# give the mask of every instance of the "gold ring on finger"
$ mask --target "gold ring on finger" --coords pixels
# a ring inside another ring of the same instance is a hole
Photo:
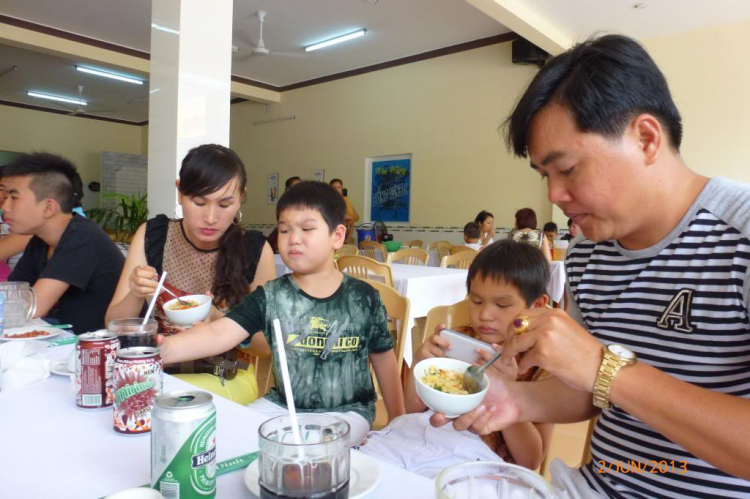
[[[517,335],[522,335],[528,331],[529,323],[529,317],[525,316],[520,316],[513,320],[513,326]]]

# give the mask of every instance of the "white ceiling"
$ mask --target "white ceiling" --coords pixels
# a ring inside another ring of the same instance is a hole
[[[233,41],[241,50],[234,55],[233,74],[277,86],[283,86],[461,43],[508,32],[506,28],[462,0],[381,0],[374,4],[364,0],[234,0]],[[1,0],[0,10],[3,14],[147,52],[150,48],[151,0]],[[365,27],[369,31],[363,38],[321,51],[306,53],[302,47]],[[272,51],[269,56],[249,56],[258,39],[260,25],[255,12],[260,10],[268,12],[264,27],[265,46]]]
[[[86,113],[106,117],[138,122],[148,120],[148,84],[138,85],[112,80],[79,72],[74,67],[79,61],[69,60],[46,54],[0,44],[0,73],[17,65],[18,69],[0,78],[0,100],[15,102],[61,110],[71,109],[77,106],[69,104],[57,104],[41,99],[27,96],[25,91],[32,90],[54,95],[77,98],[79,84],[84,86],[82,97],[87,102]],[[128,74],[146,80],[148,76],[133,72]],[[104,109],[117,111],[108,113],[97,112]]]
[[[574,41],[581,41],[597,31],[612,31],[628,35],[640,39],[677,34],[693,30],[737,22],[750,19],[750,1],[746,0],[523,0],[524,4],[541,17],[555,25],[560,31]],[[633,9],[635,4],[647,4],[645,9]]]
[[[374,4],[369,0],[234,0],[233,41],[241,50],[234,55],[233,74],[277,86],[282,86],[372,65],[507,32],[505,27],[462,0],[380,0]],[[640,10],[632,9],[637,0],[522,0],[525,5],[571,39],[580,40],[599,30],[611,30],[643,39],[750,19],[750,0],[646,0],[647,8]],[[73,68],[75,61],[0,45],[0,72],[15,64],[21,69],[0,79],[0,99],[45,106],[46,102],[24,96],[24,91],[33,88],[51,93],[76,96],[78,83],[85,85],[84,97],[92,102],[88,109],[118,109],[104,116],[135,121],[147,120],[148,106],[145,100],[129,103],[147,97],[147,84],[141,87],[77,73]],[[6,15],[147,52],[149,48],[151,0],[0,0],[0,14]],[[358,28],[368,28],[368,34],[354,41],[307,54],[301,47]],[[258,37],[257,10],[268,12],[264,28],[264,42],[271,51],[269,56],[252,56],[250,52]]]

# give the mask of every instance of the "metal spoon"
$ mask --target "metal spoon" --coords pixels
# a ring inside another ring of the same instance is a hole
[[[167,292],[175,298],[182,304],[188,306],[191,304],[178,296],[168,288],[164,285],[161,289]]]
[[[487,363],[480,367],[472,365],[464,372],[463,379],[463,387],[470,395],[482,391],[485,387],[484,373],[488,367],[501,357],[503,351],[499,351],[492,356]]]

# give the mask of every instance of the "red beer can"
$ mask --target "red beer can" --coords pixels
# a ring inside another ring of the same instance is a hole
[[[76,406],[83,408],[99,408],[112,406],[114,400],[113,383],[113,375],[115,360],[119,346],[119,342],[115,334],[104,331],[100,331],[79,335],[76,347],[77,352],[76,373]]]
[[[139,434],[151,431],[152,419],[151,415],[155,398],[162,393],[162,360],[158,349],[151,347],[134,347],[119,350],[115,364],[113,385],[114,391],[114,403],[113,407],[114,429],[120,433],[129,434]]]

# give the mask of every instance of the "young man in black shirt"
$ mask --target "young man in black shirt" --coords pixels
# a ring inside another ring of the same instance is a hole
[[[11,233],[33,236],[14,270],[9,277],[9,281],[21,281],[31,283],[36,294],[37,302],[35,317],[55,316],[62,323],[72,324],[76,335],[105,327],[104,318],[124,264],[124,257],[115,244],[96,223],[71,212],[76,200],[71,180],[77,175],[75,165],[62,157],[46,153],[22,154],[4,168],[4,183],[10,195],[3,205],[5,222],[10,226]]]

